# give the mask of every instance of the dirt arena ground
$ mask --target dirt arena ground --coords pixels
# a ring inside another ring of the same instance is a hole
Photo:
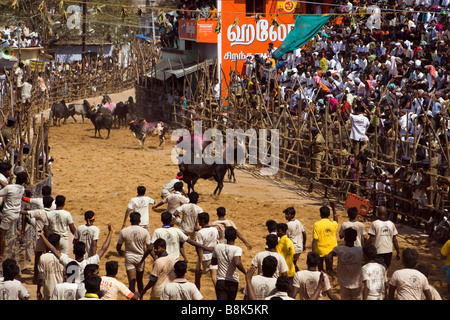
[[[99,247],[103,244],[107,233],[107,223],[111,222],[114,229],[112,241],[108,251],[100,263],[100,276],[105,274],[104,264],[109,260],[119,261],[119,280],[128,285],[124,264],[124,258],[118,255],[115,248],[128,201],[136,195],[136,187],[143,184],[147,189],[147,195],[160,202],[160,190],[178,171],[176,165],[171,162],[170,156],[173,142],[168,141],[162,151],[156,149],[159,142],[156,136],[146,142],[144,150],[140,148],[138,142],[129,129],[124,128],[112,130],[110,139],[94,138],[94,127],[88,119],[81,123],[81,119],[76,123],[70,118],[66,124],[50,128],[51,155],[55,160],[52,166],[54,196],[61,194],[67,196],[66,209],[71,212],[76,226],[84,223],[83,215],[86,210],[94,210],[96,217],[95,224],[101,229]],[[237,183],[226,183],[220,197],[216,198],[211,195],[216,185],[214,181],[199,180],[195,190],[200,193],[202,201],[198,204],[206,211],[210,213],[212,221],[216,220],[216,207],[226,206],[228,218],[234,221],[240,231],[253,247],[250,251],[238,239],[235,244],[243,248],[242,260],[245,268],[249,268],[251,260],[257,252],[264,250],[266,232],[265,221],[272,218],[278,222],[286,222],[282,210],[289,206],[294,206],[297,212],[297,217],[307,230],[306,252],[311,250],[312,232],[313,223],[319,220],[319,207],[329,202],[315,195],[308,195],[303,188],[295,188],[289,181],[275,182],[273,180],[260,178],[246,170],[236,170]],[[428,264],[431,270],[430,281],[444,299],[446,292],[445,275],[441,268],[445,261],[439,253],[440,245],[429,246],[426,237],[416,230],[398,224],[400,248],[413,247],[420,252],[420,262]],[[185,243],[185,249],[188,259],[188,268],[187,279],[193,282],[196,257],[195,248]],[[210,276],[208,274],[202,277],[201,292],[206,300],[215,300],[215,295]],[[26,270],[22,270],[22,278],[31,294],[31,299],[36,299],[36,286],[32,284],[32,264]],[[150,224],[151,232],[161,226],[160,215],[165,208],[161,207],[154,211],[150,209]],[[131,90],[120,94],[110,95],[114,103],[125,100],[135,92]],[[143,281],[147,283],[152,267],[152,258],[148,257]],[[240,273],[240,288],[237,299],[243,300],[244,276]],[[347,221],[347,218],[342,206],[338,206],[339,222]],[[388,276],[403,265],[393,260]],[[301,255],[298,265],[301,269],[306,267],[306,253]],[[89,99],[90,103],[100,103],[101,97]],[[338,287],[334,287],[335,293],[339,295]],[[371,221],[366,221],[367,230]],[[102,130],[102,135],[106,138],[106,132]],[[150,298],[148,292],[143,299]]]

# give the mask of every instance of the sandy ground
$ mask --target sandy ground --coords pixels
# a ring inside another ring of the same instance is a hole
[[[157,136],[146,141],[145,148],[141,149],[131,131],[126,128],[112,130],[110,139],[94,138],[94,129],[92,123],[87,119],[84,124],[69,119],[66,124],[50,128],[51,155],[55,160],[52,166],[54,196],[61,194],[67,196],[66,209],[71,212],[76,226],[84,223],[83,215],[86,210],[94,210],[96,218],[95,224],[101,229],[99,247],[103,244],[107,233],[107,223],[111,222],[114,229],[112,241],[108,251],[100,263],[100,276],[105,274],[104,264],[109,260],[119,261],[119,280],[128,284],[124,266],[124,258],[118,255],[115,248],[128,201],[136,195],[136,187],[143,184],[147,189],[147,195],[160,202],[160,189],[179,172],[177,166],[171,162],[170,156],[173,142],[168,141],[163,150],[157,150],[158,142]],[[237,183],[226,183],[220,197],[216,198],[211,194],[216,185],[214,181],[200,180],[196,186],[196,191],[200,193],[202,200],[199,204],[204,210],[210,213],[212,221],[216,220],[216,207],[226,206],[228,218],[234,221],[240,231],[253,247],[250,251],[238,239],[235,244],[243,248],[242,260],[245,268],[249,268],[251,260],[257,252],[264,250],[266,232],[265,221],[272,218],[278,222],[286,222],[282,210],[289,206],[294,206],[297,212],[297,217],[306,229],[307,234],[306,251],[311,251],[312,231],[313,223],[319,220],[319,207],[329,202],[318,195],[308,195],[304,186],[295,186],[287,180],[279,182],[263,178],[246,170],[236,170]],[[400,248],[413,247],[420,251],[420,263],[427,263],[431,270],[429,281],[444,298],[446,292],[445,275],[441,268],[445,261],[439,253],[440,245],[429,245],[426,237],[416,230],[398,224]],[[185,248],[188,259],[188,271],[186,278],[193,283],[196,258],[195,248],[186,243]],[[210,276],[206,274],[202,279],[201,292],[206,300],[215,300],[215,295]],[[32,264],[22,272],[22,278],[31,294],[31,299],[36,299],[36,286],[32,284]],[[154,211],[150,209],[150,224],[151,232],[161,226],[160,215],[165,208],[161,207]],[[135,93],[133,89],[119,94],[111,95],[113,102],[123,101]],[[245,283],[244,275],[240,274],[239,294],[236,299],[242,300]],[[148,257],[144,278],[144,284],[148,281],[153,261]],[[338,205],[339,223],[348,220],[342,206]],[[298,265],[301,269],[306,268],[306,253],[300,256]],[[403,265],[393,260],[388,276]],[[90,103],[100,103],[101,97],[89,99]],[[339,289],[335,286],[333,290],[339,296]],[[370,220],[364,222],[369,229]],[[106,132],[102,130],[102,135],[106,138]],[[150,298],[148,292],[143,299]]]

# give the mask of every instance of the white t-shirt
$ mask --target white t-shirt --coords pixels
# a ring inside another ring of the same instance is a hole
[[[29,295],[28,291],[26,289],[23,285],[19,280],[11,280],[5,281],[2,277],[0,280],[0,300],[13,300],[28,299]]]
[[[337,278],[340,285],[345,287],[349,289],[355,289],[361,287],[362,283],[361,276],[361,270],[363,259],[363,252],[361,247],[355,247],[357,246],[350,247],[343,245],[341,246],[337,246],[331,251],[336,253],[338,258],[337,265]]]
[[[385,292],[385,285],[387,281],[387,276],[385,267],[378,263],[372,262],[366,264],[362,266],[362,282],[366,281],[366,285],[369,290],[367,300],[383,300],[383,295]]]
[[[300,300],[306,300],[310,298],[314,293],[318,285],[320,277],[320,271],[301,270],[295,273],[293,280],[293,286],[299,288]],[[327,291],[331,289],[329,278],[325,273],[324,275],[324,281],[325,285],[322,291]],[[319,300],[322,300],[322,292],[319,297]]]
[[[61,265],[56,257],[53,253],[48,252],[41,255],[38,264],[38,278],[43,281],[43,295],[46,300],[50,299],[56,285],[56,284],[64,282],[65,268]]]
[[[219,242],[219,234],[217,229],[213,227],[204,227],[197,232],[195,241],[205,246],[210,247],[215,247]],[[207,261],[212,259],[212,252],[207,251],[203,249],[203,261]]]
[[[68,226],[73,223],[72,215],[68,211],[61,209],[59,210],[52,210],[47,213],[47,215],[49,222],[49,234],[53,234],[54,233],[58,234],[63,238],[68,238],[68,232],[69,234]]]
[[[344,236],[344,231],[348,228],[352,228],[356,230],[357,232],[357,237],[355,242],[354,245],[357,246],[361,247],[363,242],[363,239],[367,232],[363,223],[358,221],[344,221],[341,225],[340,229],[339,230],[339,236],[343,238]]]
[[[164,226],[155,230],[152,236],[151,242],[153,243],[159,238],[163,238],[166,242],[166,252],[171,256],[177,261],[179,257],[180,253],[180,242],[184,242],[188,240],[188,236],[183,233],[180,229],[173,227],[168,227]]]
[[[150,235],[146,229],[140,226],[136,225],[132,225],[125,228],[120,231],[117,243],[118,245],[125,244],[125,256],[129,255],[133,256],[134,255],[142,257],[147,246],[151,245],[150,244]]]
[[[177,278],[172,282],[168,283],[164,286],[161,297],[161,300],[202,300],[203,296],[197,288],[196,285],[190,282],[183,278]]]
[[[369,124],[369,119],[365,116],[362,114],[357,115],[351,114],[350,115],[350,120],[352,125],[351,129],[350,138],[352,140],[360,141],[364,141],[366,138],[366,129]]]
[[[251,265],[256,267],[257,269],[258,274],[262,275],[262,266],[264,258],[268,256],[272,256],[276,258],[278,262],[276,271],[272,277],[276,278],[281,274],[288,271],[288,267],[285,258],[280,254],[276,252],[266,251],[258,252],[254,257],[251,262]]]
[[[148,206],[151,204],[155,204],[155,200],[149,197],[145,196],[138,196],[131,199],[127,207],[127,209],[140,213],[141,216],[140,223],[141,226],[148,226],[149,224],[149,215]]]
[[[189,203],[189,199],[183,196],[180,192],[176,191],[175,192],[166,197],[163,201],[163,203],[167,204],[167,211],[168,211],[173,214],[175,210],[184,204]]]
[[[276,287],[276,283],[277,279],[273,277],[265,277],[261,275],[256,275],[252,277],[251,284],[253,288],[254,293],[256,297],[256,300],[263,300],[267,297],[276,293],[277,291]],[[247,293],[246,287],[245,289],[245,293]]]
[[[53,293],[50,299],[51,300],[76,300],[76,296],[78,285],[79,284],[73,283],[63,282],[65,283],[60,283],[56,285],[53,291]]]
[[[18,184],[11,184],[6,186],[0,190],[0,197],[6,196],[3,205],[3,211],[2,209],[3,214],[19,214],[21,206],[22,198],[25,190],[23,186]]]
[[[217,276],[217,280],[226,280],[230,281],[239,282],[239,273],[234,262],[234,257],[242,256],[242,248],[234,245],[224,244],[219,244],[215,248],[213,252],[213,258],[217,258],[218,269]]]
[[[390,220],[384,221],[380,220],[376,220],[372,222],[372,223],[369,229],[369,235],[375,235],[375,241],[374,245],[376,248],[378,254],[391,253],[393,250],[393,237],[397,235],[398,233],[394,223]]]
[[[180,229],[186,234],[190,234],[194,232],[194,228],[196,227],[197,223],[198,214],[204,211],[203,210],[200,206],[192,203],[187,203],[182,205],[180,207],[175,210],[182,214],[181,215]]]
[[[287,222],[288,228],[286,235],[293,241],[296,255],[297,254],[303,252],[303,233],[305,232],[305,228],[304,227],[300,221],[296,219],[290,220],[292,221]]]
[[[425,290],[430,290],[428,279],[419,271],[415,269],[410,269],[407,268],[398,270],[393,273],[390,281],[390,285],[397,287],[397,300],[421,300],[422,296],[422,292]]]
[[[80,283],[84,280],[84,268],[89,264],[98,264],[100,263],[100,259],[98,255],[96,253],[95,255],[83,260],[80,262],[77,261],[78,264],[79,270],[77,277],[75,279],[75,283],[79,284]],[[62,254],[59,260],[61,264],[65,267],[72,261],[76,261],[65,254]]]
[[[79,225],[74,234],[74,238],[78,241],[84,242],[86,246],[86,250],[85,257],[86,258],[93,255],[93,245],[94,241],[98,241],[99,237],[100,230],[97,226],[93,225],[88,226],[86,225]]]
[[[102,296],[101,300],[117,300],[119,292],[123,294],[127,299],[131,299],[134,295],[127,286],[113,277],[106,276],[102,276],[102,281],[100,287],[100,289],[104,291],[106,293]]]

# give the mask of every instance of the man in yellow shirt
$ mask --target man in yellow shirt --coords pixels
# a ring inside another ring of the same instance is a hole
[[[288,268],[287,274],[291,281],[296,272],[295,267],[294,260],[293,260],[295,252],[294,244],[292,240],[288,238],[286,234],[289,226],[285,223],[277,223],[277,235],[279,238],[278,244],[276,247],[276,252],[283,256],[285,258]]]
[[[321,259],[318,268],[319,271],[323,271],[323,263],[325,260],[326,270],[330,275],[333,275],[332,263],[329,259],[325,259],[327,255],[331,252],[333,248],[337,246],[337,238],[336,233],[338,226],[337,217],[333,209],[333,221],[329,220],[330,212],[330,208],[326,206],[322,206],[320,209],[320,214],[321,220],[314,223],[313,228],[313,232],[312,251],[318,253]]]

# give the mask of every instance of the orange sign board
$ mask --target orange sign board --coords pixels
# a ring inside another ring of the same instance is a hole
[[[294,7],[292,14],[275,15],[283,9],[277,7],[278,3],[283,1],[273,2],[267,0],[265,10],[266,14],[262,14],[260,19],[257,20],[255,16],[249,16],[245,14],[246,10],[245,1],[232,1],[226,0],[222,2],[222,8],[221,53],[219,52],[223,71],[228,79],[230,72],[236,69],[242,76],[242,71],[245,60],[249,56],[253,57],[256,54],[266,59],[268,56],[269,43],[273,43],[274,47],[279,47],[290,31],[294,28],[295,22],[295,3],[293,3]],[[235,12],[243,12],[238,14]]]
[[[197,42],[206,43],[217,43],[217,34],[214,30],[217,24],[217,19],[199,19],[197,23]]]
[[[181,39],[195,41],[203,43],[217,43],[217,33],[214,32],[214,29],[217,23],[217,19],[198,19],[198,21],[193,19],[189,20],[179,20],[179,38]]]

